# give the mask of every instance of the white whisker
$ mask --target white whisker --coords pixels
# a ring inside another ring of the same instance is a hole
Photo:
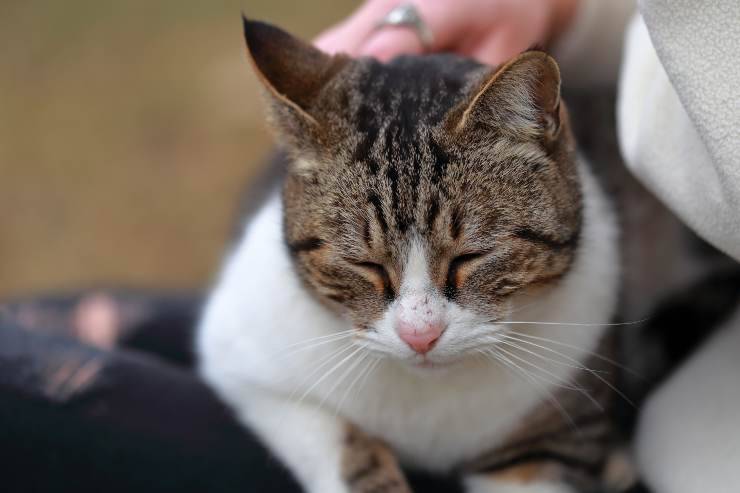
[[[528,303],[522,305],[509,312],[510,315],[516,313],[520,312],[525,309],[536,305],[539,305],[543,302],[539,299],[533,299],[535,300]],[[534,298],[533,295],[532,298]]]
[[[551,392],[546,388],[535,378],[528,372],[499,352],[499,348],[490,348],[491,354],[504,363],[508,364],[510,369],[514,368],[519,371],[514,371],[514,374],[518,374],[538,389],[545,394],[545,398],[551,403],[576,431],[580,433],[580,430],[570,415],[560,403],[552,392]]]
[[[322,369],[338,358],[345,354],[355,346],[352,342],[339,347],[319,360],[317,366],[297,382],[287,399],[292,400],[296,392],[298,392],[300,388]],[[288,377],[292,377],[293,375],[289,373]]]
[[[535,352],[529,351],[522,347],[518,346],[520,350],[530,353],[546,361],[548,361],[565,366],[585,371],[603,373],[608,373],[601,370],[594,370],[587,367],[581,362],[579,362],[575,359],[565,354],[548,347],[523,339],[518,338],[510,334],[502,334],[503,338],[510,341],[515,341],[533,346],[547,351],[553,353],[558,356],[564,358],[568,361],[575,361],[576,363],[571,364],[551,358],[546,357],[543,355]]]
[[[603,412],[604,410],[603,406],[589,393],[587,389],[582,386],[573,384],[565,379],[559,378],[555,375],[543,369],[532,363],[522,359],[530,365],[558,379],[560,381],[568,382],[568,385],[562,387],[564,388],[577,391],[583,395],[601,411]],[[507,341],[502,341],[503,344],[506,344],[516,349],[547,360],[548,359],[539,354],[515,344]],[[587,367],[570,365],[565,364],[565,366],[586,371],[591,371]],[[559,364],[563,365],[564,363],[553,360],[549,360]]]
[[[364,374],[357,387],[358,391],[364,387],[368,380],[370,376],[381,363],[382,359],[380,358],[375,358],[371,364],[368,371]]]
[[[279,359],[287,357],[303,351],[307,350],[347,338],[352,336],[355,330],[353,329],[332,334],[311,338],[291,344],[270,355],[270,357]]]
[[[574,385],[566,379],[563,378],[519,356],[508,350],[498,346],[496,349],[513,358],[552,378],[553,380],[543,377],[544,376],[533,373],[531,375],[538,377],[542,382],[561,388],[569,390],[578,391],[584,390],[582,388]],[[514,348],[519,349],[519,347],[509,344]]]
[[[647,318],[645,319],[628,322],[600,323],[563,322],[532,321],[504,321],[490,320],[491,323],[506,325],[514,325],[518,324],[529,325],[542,325],[565,326],[592,327],[604,327],[623,326],[639,324],[648,320]]]
[[[349,384],[345,390],[342,397],[336,406],[335,411],[335,415],[339,412],[344,402],[355,385],[369,369],[372,365],[373,361],[367,359],[372,357],[369,352],[365,352],[358,361],[365,363],[364,367],[355,375],[355,377]]]
[[[351,352],[336,364],[332,368],[326,372],[303,393],[297,402],[299,403],[303,401],[315,388],[339,368],[347,361],[354,356],[358,352],[363,350],[363,348],[355,346],[355,350]]]
[[[323,407],[324,404],[328,397],[334,393],[344,380],[362,361],[366,356],[368,352],[364,352],[349,365],[342,374],[334,383],[330,389],[324,397],[319,404],[319,408]],[[357,354],[357,350],[350,355],[351,356]],[[357,349],[364,349],[361,345]]]
[[[581,351],[586,354],[596,357],[628,371],[630,370],[614,361],[592,352],[583,350],[575,346],[548,339],[535,336],[530,336],[526,334],[516,333],[521,336],[531,337],[537,340],[543,340],[551,343],[560,345]],[[599,380],[606,385],[632,406],[636,407],[632,400],[628,398],[625,394],[610,382],[602,377],[596,370],[586,369],[586,370]],[[561,353],[561,356],[577,363],[575,359]],[[521,340],[523,343],[528,341]]]
[[[623,365],[618,362],[592,351],[586,350],[578,346],[573,345],[552,339],[528,334],[521,332],[514,332],[516,335],[534,340],[550,343],[563,347],[573,349],[608,363],[616,367],[626,371],[639,378],[643,378],[642,376],[633,370]]]

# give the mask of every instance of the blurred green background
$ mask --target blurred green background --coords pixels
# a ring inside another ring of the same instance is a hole
[[[348,14],[358,2],[346,0],[254,0],[250,1],[146,0],[104,1],[96,0],[4,0],[0,2],[0,298],[97,285],[179,288],[202,287],[213,277],[233,225],[240,192],[261,164],[271,145],[257,84],[246,61],[239,12],[270,21],[307,39]]]

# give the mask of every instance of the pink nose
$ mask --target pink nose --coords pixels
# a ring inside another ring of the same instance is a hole
[[[429,323],[421,325],[413,324],[402,321],[399,321],[397,328],[400,338],[412,348],[416,352],[422,354],[428,353],[434,346],[444,331],[444,325],[440,323]]]

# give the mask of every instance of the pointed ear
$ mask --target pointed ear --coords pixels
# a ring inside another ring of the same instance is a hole
[[[506,131],[529,134],[533,137],[540,136],[553,140],[557,139],[560,133],[561,114],[560,101],[560,72],[556,62],[548,54],[538,51],[528,51],[498,69],[480,85],[469,100],[453,112],[450,122],[456,132],[462,132],[474,126],[490,127],[499,131]]]
[[[273,113],[282,131],[314,130],[321,125],[321,115],[317,112],[316,103],[322,90],[326,85],[349,60],[347,56],[330,56],[308,44],[273,26],[262,22],[249,20],[243,16],[244,33],[250,60],[259,78],[271,97],[273,104]],[[296,125],[302,128],[292,128]]]

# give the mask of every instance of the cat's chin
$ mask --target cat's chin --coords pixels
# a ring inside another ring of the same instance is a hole
[[[411,360],[404,361],[404,366],[413,374],[426,377],[433,376],[449,372],[458,366],[463,362],[463,359],[441,361],[420,357],[418,357]]]

